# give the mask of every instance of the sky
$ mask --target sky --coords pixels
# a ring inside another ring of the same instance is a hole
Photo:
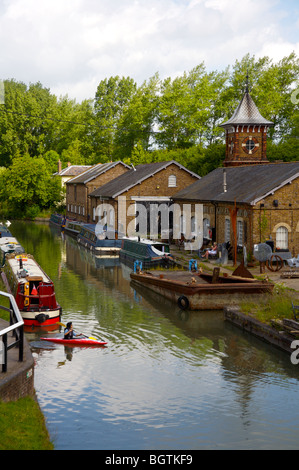
[[[139,86],[158,72],[161,79],[183,75],[204,61],[207,71],[221,70],[241,59],[248,53],[256,58],[269,56],[275,63],[294,51],[299,55],[299,0],[102,0],[0,0],[0,38],[1,42],[0,67],[0,80],[13,79],[29,84],[39,82],[58,97],[67,95],[78,102],[94,97],[100,81],[113,76],[132,77]]]

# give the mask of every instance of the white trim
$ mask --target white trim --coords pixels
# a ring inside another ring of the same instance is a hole
[[[276,191],[280,189],[287,184],[291,184],[293,180],[294,180],[299,177],[299,173],[297,173],[294,175],[286,180],[278,186],[269,191],[262,196],[261,196],[250,202],[251,205],[255,205],[257,203],[261,200],[265,198],[270,195],[273,195]]]
[[[146,201],[150,202],[157,201],[171,201],[171,198],[166,196],[131,196],[131,198],[130,199],[134,201]]]

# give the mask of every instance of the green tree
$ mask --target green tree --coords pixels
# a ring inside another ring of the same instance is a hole
[[[34,213],[36,214],[41,209],[50,207],[61,201],[61,184],[58,178],[53,178],[49,173],[44,159],[39,157],[32,158],[27,154],[14,160],[13,164],[0,175],[0,198],[2,202],[2,208],[7,211],[7,214],[15,217],[26,217]]]
[[[115,150],[114,154],[116,159],[126,158],[130,158],[131,153],[134,152],[136,145],[141,145],[144,150],[148,151],[154,143],[154,129],[157,115],[158,97],[158,93],[160,82],[158,74],[157,74],[138,87],[125,107],[121,116],[118,122],[115,137]]]
[[[136,90],[137,85],[130,77],[124,78],[117,76],[101,81],[97,88],[95,96],[94,107],[97,128],[96,137],[98,144],[97,148],[99,153],[110,160],[113,159],[115,148],[115,134],[117,125],[123,114],[125,107],[129,102]]]

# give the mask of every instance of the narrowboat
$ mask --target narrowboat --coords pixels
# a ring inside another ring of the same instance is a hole
[[[17,253],[19,254],[24,252],[25,251],[23,247],[19,244],[18,240],[14,237],[7,227],[2,224],[0,224],[0,267],[5,265],[5,261],[6,255],[10,253]]]
[[[64,215],[58,214],[51,214],[50,219],[50,224],[54,225],[64,230],[65,224],[66,219]]]
[[[174,264],[173,256],[170,253],[169,244],[161,242],[157,242],[146,239],[135,237],[137,238],[125,238],[122,240],[122,244],[120,252],[120,261],[133,268],[136,261],[141,262],[144,269],[149,269],[153,267],[160,266],[169,267],[169,265]]]
[[[117,237],[117,233],[112,229],[106,228],[97,224],[84,224],[81,228],[81,230],[77,237],[78,243],[87,248],[91,250],[98,255],[103,254],[119,254],[121,246],[121,241]]]
[[[84,224],[85,223],[70,219],[66,219],[65,222],[64,231],[69,234],[75,237],[77,237],[81,230]]]
[[[132,285],[143,286],[175,303],[183,310],[221,310],[226,306],[231,306],[238,305],[243,301],[257,301],[273,291],[274,284],[267,281],[260,281],[253,278],[242,277],[234,275],[220,275],[219,268],[214,268],[213,273],[208,273],[188,271],[172,271],[132,272],[130,275],[132,281]]]
[[[13,237],[10,231],[6,225],[2,223],[0,223],[0,238],[11,237]],[[9,224],[11,223],[9,222],[8,222]]]
[[[31,254],[11,252],[5,255],[5,263],[2,269],[2,278],[6,285],[14,296],[23,319],[25,326],[45,326],[52,325],[59,321],[61,317],[61,308],[56,299],[54,285],[52,281],[39,265]]]

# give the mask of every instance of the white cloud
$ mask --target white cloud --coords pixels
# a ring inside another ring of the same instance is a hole
[[[94,98],[97,85],[102,79],[115,75],[130,76],[140,84],[159,71],[160,77],[175,76],[191,69],[204,61],[208,69],[222,69],[240,59],[247,53],[258,55],[264,54],[274,58],[286,55],[291,48],[298,50],[298,44],[293,44],[283,36],[280,20],[285,19],[283,3],[264,0],[197,0],[113,0],[3,0],[0,6],[0,38],[2,46],[0,60],[1,79],[11,78],[28,83],[39,81],[57,95],[68,93],[70,97],[79,99]],[[299,19],[294,17],[294,24]]]

